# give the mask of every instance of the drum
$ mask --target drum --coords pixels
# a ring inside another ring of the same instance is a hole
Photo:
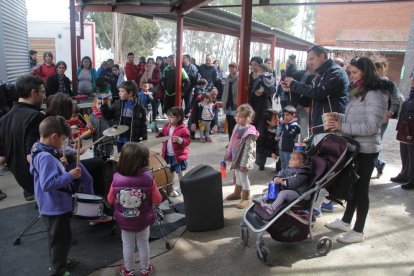
[[[173,181],[172,174],[170,170],[169,166],[160,154],[152,151],[150,151],[149,162],[149,169],[152,173],[159,189],[164,189],[168,196],[172,190]],[[113,177],[113,173],[117,172],[118,167],[119,157],[113,157],[105,162],[103,171],[104,177],[104,188],[105,194],[106,196],[109,192]]]
[[[100,196],[88,194],[80,193],[75,193],[73,196],[73,215],[76,217],[88,219],[101,217],[103,214],[103,198]]]

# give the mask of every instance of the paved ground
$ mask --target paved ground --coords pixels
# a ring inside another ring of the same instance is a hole
[[[334,241],[333,249],[327,256],[319,257],[315,255],[315,245],[309,242],[283,244],[274,241],[266,234],[265,241],[269,247],[271,266],[262,265],[256,256],[252,234],[247,248],[242,246],[239,236],[243,211],[235,208],[236,201],[224,203],[225,227],[220,230],[196,233],[187,231],[184,227],[169,235],[174,248],[167,253],[163,240],[151,242],[151,253],[156,269],[156,275],[307,275],[414,275],[414,226],[414,191],[404,191],[396,184],[389,181],[390,176],[395,176],[400,171],[399,145],[395,140],[395,121],[392,121],[385,135],[382,156],[387,162],[384,175],[381,179],[372,180],[370,194],[371,204],[365,231],[365,242],[357,244],[344,245]],[[221,134],[216,136],[213,144],[202,144],[197,141],[190,145],[190,169],[198,164],[209,164],[218,169],[227,141],[226,135]],[[25,203],[18,187],[11,175],[0,176],[0,188],[10,195],[6,200],[0,201],[1,208]],[[252,170],[250,174],[253,195],[258,195],[265,187],[272,175],[274,165],[269,160],[265,171]],[[324,215],[318,219],[313,231],[317,238],[328,236],[334,239],[339,233],[329,230],[323,226],[326,221],[341,217],[343,209],[337,205],[333,213]],[[101,276],[117,275],[119,267],[115,263],[113,267],[99,270],[90,275]],[[224,197],[232,191],[227,179],[223,185]]]

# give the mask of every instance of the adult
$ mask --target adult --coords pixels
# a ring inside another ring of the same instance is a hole
[[[214,85],[217,79],[217,72],[216,68],[213,64],[213,59],[211,55],[207,55],[205,60],[205,64],[202,64],[199,68],[198,72],[199,76],[199,78],[203,78],[207,80],[208,84],[206,89],[210,89],[215,86]]]
[[[251,72],[249,75],[249,95],[252,93],[254,93],[254,91],[252,91],[254,82],[258,78],[259,74],[258,72],[259,70],[259,65],[263,63],[263,59],[262,58],[258,56],[255,56],[251,58],[250,62]]]
[[[30,71],[31,74],[34,75],[35,75],[36,71],[38,68],[37,56],[38,52],[35,50],[30,50],[29,53]]]
[[[142,88],[145,82],[150,84],[153,86],[157,86],[160,80],[160,75],[158,67],[157,67],[153,58],[148,58],[147,62],[145,64],[145,68],[144,72],[141,77],[139,85],[140,85],[139,88]]]
[[[77,69],[78,83],[78,93],[91,95],[91,94],[95,92],[96,88],[96,81],[98,77],[98,75],[96,71],[92,66],[92,61],[90,57],[88,56],[84,56],[81,61],[81,66]]]
[[[266,59],[265,57],[264,63],[266,63],[271,69],[270,74],[271,72],[276,79],[276,71],[274,69],[273,63],[271,58],[267,57]]]
[[[127,54],[127,61],[125,65],[125,71],[126,79],[136,81],[138,77],[138,68],[136,64],[134,62],[135,56],[134,58],[134,53],[131,52]]]
[[[197,82],[198,70],[196,66],[190,62],[190,55],[186,54],[184,55],[183,56],[183,68],[186,72],[189,78],[190,83],[189,84],[188,88],[184,92],[184,98],[185,108],[184,113],[187,118],[188,118],[191,107],[193,89],[195,88]]]
[[[214,60],[213,64],[216,68],[217,72],[217,79],[214,85],[217,88],[218,92],[218,99],[220,100],[222,98],[223,90],[225,82],[225,73],[222,69],[219,60]]]
[[[230,141],[233,130],[236,124],[235,116],[237,111],[238,84],[238,65],[235,63],[230,63],[228,69],[229,67],[229,74],[226,80],[223,92],[222,99],[224,113],[226,114],[226,119],[228,127],[228,136]]]
[[[53,55],[51,52],[47,51],[48,52],[44,52],[43,56],[44,62],[42,65],[40,65],[36,71],[36,76],[37,76],[41,77],[44,81],[46,84],[47,79],[51,76],[55,74],[55,66],[53,63]]]
[[[282,88],[288,92],[290,88],[290,93],[295,93],[303,96],[312,99],[311,111],[309,123],[310,129],[313,134],[319,134],[323,132],[322,119],[322,114],[326,112],[336,112],[343,113],[349,100],[348,92],[349,82],[348,78],[344,70],[331,59],[328,59],[328,55],[327,51],[324,47],[317,45],[313,45],[307,52],[307,63],[315,70],[315,76],[312,81],[312,85],[308,85],[295,80],[293,77],[287,77],[282,84]]]
[[[400,106],[404,100],[404,98],[394,82],[387,77],[388,61],[384,58],[379,58],[375,60],[374,64],[376,68],[378,74],[381,78],[385,80],[387,85],[387,89],[390,93],[388,104],[388,110],[384,117],[383,123],[381,127],[381,141],[383,138],[383,136],[388,126],[389,119],[394,118],[398,118],[398,113]],[[375,167],[377,170],[377,178],[380,178],[382,176],[383,172],[386,162],[380,159],[379,155],[375,163]]]
[[[410,142],[407,138],[414,135],[413,128],[414,130],[414,70],[411,75],[411,87],[410,91],[409,96],[402,106],[397,126],[397,139],[400,140],[400,152],[402,164],[402,168],[400,172],[396,177],[392,177],[391,181],[395,182],[402,183],[401,188],[407,190],[414,189],[414,143]]]
[[[336,120],[325,123],[325,127],[332,130],[354,139],[359,143],[360,149],[355,159],[358,165],[357,173],[360,177],[355,184],[355,197],[347,202],[345,211],[342,218],[326,224],[328,228],[348,231],[338,237],[338,241],[345,243],[351,243],[362,242],[364,238],[363,232],[369,208],[369,186],[372,172],[375,164],[375,160],[380,150],[380,130],[384,115],[387,111],[389,92],[384,88],[385,82],[378,75],[372,60],[366,57],[351,59],[350,67],[352,86],[354,89],[344,113],[334,113]],[[352,218],[356,210],[356,220],[352,231],[350,225]]]
[[[161,81],[163,72],[161,68],[162,68],[162,62],[163,60],[161,56],[157,56],[156,60],[156,64],[158,75],[155,79],[158,78],[159,82],[153,82],[153,86],[150,89],[153,94],[154,101],[153,99],[152,103],[153,115],[155,119],[160,117],[159,116],[159,104],[160,106],[160,103],[163,108],[164,95],[163,86],[162,88]]]
[[[44,114],[39,111],[45,97],[45,89],[43,81],[40,77],[29,75],[25,75],[18,78],[16,82],[16,90],[19,98],[18,101],[7,114],[0,119],[0,156],[4,156],[9,167],[17,182],[23,189],[23,194],[26,200],[30,201],[34,199],[34,182],[33,177],[29,171],[29,164],[31,160],[30,152],[32,146],[39,137],[39,124],[44,118]]]
[[[264,123],[264,117],[266,110],[272,108],[272,97],[275,92],[276,88],[276,83],[275,79],[269,71],[271,69],[265,64],[263,63],[259,65],[258,74],[257,78],[254,81],[249,92],[249,103],[253,109],[255,113],[255,115],[252,123],[256,128],[259,132],[263,129]]]
[[[71,82],[70,80],[65,74],[67,67],[66,63],[64,61],[60,61],[56,63],[56,73],[48,78],[46,84],[46,96],[48,97],[55,94],[59,92],[66,94],[72,94],[71,86]]]
[[[97,71],[98,77],[105,76],[106,76],[107,73],[108,63],[107,61],[103,61]]]
[[[145,71],[146,63],[146,58],[144,56],[140,56],[142,57],[139,57],[139,61],[137,65],[138,73],[137,79],[135,80],[138,86],[141,82],[141,79]],[[141,88],[140,86],[139,88]]]
[[[175,59],[174,55],[170,55],[167,60],[169,66],[164,70],[162,79],[162,83],[164,88],[164,100],[163,113],[167,113],[170,108],[175,106],[176,94],[175,88],[176,84],[176,72]],[[189,84],[189,79],[187,74],[183,68],[182,71],[182,84],[183,88],[182,91],[186,90]]]
[[[118,64],[114,64],[111,69],[111,73],[108,81],[111,88],[111,91],[113,100],[115,100],[119,99],[119,89],[118,89],[124,80],[124,75],[123,71],[121,71],[119,66]]]

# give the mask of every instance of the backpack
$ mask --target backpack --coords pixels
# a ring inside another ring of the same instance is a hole
[[[341,200],[349,201],[355,198],[355,185],[359,178],[359,176],[356,171],[358,167],[355,162],[352,162],[342,170],[336,177],[331,184],[326,188],[330,194],[327,198],[342,205]]]

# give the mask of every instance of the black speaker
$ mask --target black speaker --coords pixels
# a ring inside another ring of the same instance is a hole
[[[220,229],[224,227],[223,199],[222,188],[221,173],[210,166],[206,165],[198,165],[183,176],[180,182],[181,188],[183,194],[184,200],[187,230],[194,232],[199,232]]]

